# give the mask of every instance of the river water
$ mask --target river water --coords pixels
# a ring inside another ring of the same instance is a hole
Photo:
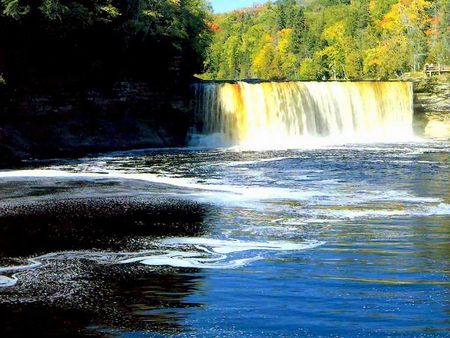
[[[14,336],[35,330],[60,336],[89,335],[138,337],[163,335],[227,337],[296,336],[448,336],[450,332],[450,149],[448,142],[419,142],[389,144],[324,145],[312,149],[253,151],[234,148],[148,150],[108,154],[77,160],[34,164],[25,170],[1,172],[0,177],[0,193],[3,201],[29,201],[43,195],[57,198],[61,191],[81,197],[121,194],[137,196],[144,199],[173,198],[202,206],[202,225],[195,233],[160,236],[128,234],[125,229],[121,236],[78,248],[53,250],[44,243],[31,243],[35,253],[3,253],[0,281],[0,313],[4,333]]]

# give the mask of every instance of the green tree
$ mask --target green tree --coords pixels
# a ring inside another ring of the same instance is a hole
[[[306,1],[280,0],[273,3],[219,15],[214,18],[220,28],[214,33],[213,42],[208,50],[206,65],[206,71],[211,78],[222,78],[226,76],[237,78],[254,77],[288,79],[320,79],[327,78],[346,79],[381,78],[385,79],[399,77],[406,72],[416,69],[425,62],[444,63],[449,62],[449,9],[448,0],[312,0]],[[230,46],[226,40],[232,37],[237,37]],[[223,61],[225,55],[228,59]]]

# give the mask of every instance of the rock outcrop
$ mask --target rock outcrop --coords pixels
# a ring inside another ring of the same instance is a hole
[[[428,138],[439,139],[450,139],[450,83],[447,78],[441,77],[431,77],[422,79],[415,83],[414,96],[415,129],[416,133]]]
[[[0,120],[0,167],[12,167],[22,159],[65,157],[75,157],[97,152],[138,148],[180,146],[185,145],[187,134],[192,122],[188,84],[184,84],[176,87],[165,84],[139,81],[120,81],[106,87],[70,88],[64,87],[58,88],[43,86],[43,88],[31,87],[20,90],[15,89],[8,91],[7,87],[0,88],[2,106]]]

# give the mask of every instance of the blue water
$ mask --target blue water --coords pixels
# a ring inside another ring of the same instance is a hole
[[[100,315],[81,322],[80,303],[67,301],[64,295],[56,297],[67,308],[78,311],[68,321],[80,321],[81,333],[133,337],[173,335],[177,336],[244,337],[279,336],[287,337],[322,336],[344,337],[355,336],[450,336],[450,144],[445,142],[332,146],[314,149],[254,152],[235,149],[198,150],[194,149],[152,150],[109,154],[73,161],[40,165],[31,170],[1,173],[2,181],[76,180],[114,183],[114,189],[149,196],[173,196],[207,205],[203,221],[206,230],[194,236],[161,238],[129,238],[139,245],[132,250],[77,251],[33,258],[48,266],[30,269],[15,275],[18,281],[6,294],[24,304],[21,280],[33,285],[33,290],[48,290],[51,277],[74,263],[78,268],[62,288],[86,294],[86,298],[108,310],[111,317]],[[121,276],[114,284],[107,277],[98,282],[82,267],[85,261],[102,266],[102,276],[108,276],[109,268]],[[108,299],[89,291],[95,283],[108,290]],[[62,291],[55,287],[49,293]]]

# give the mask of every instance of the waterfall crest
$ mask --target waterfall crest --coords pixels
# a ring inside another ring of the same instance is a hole
[[[205,83],[196,85],[197,117],[201,125],[199,132],[203,135],[217,135],[224,144],[240,145],[253,148],[271,148],[304,146],[313,141],[324,140],[335,143],[348,142],[385,142],[411,139],[413,135],[412,121],[413,117],[413,107],[412,103],[413,91],[411,83],[403,82],[276,82],[256,83],[238,82],[236,83]]]

